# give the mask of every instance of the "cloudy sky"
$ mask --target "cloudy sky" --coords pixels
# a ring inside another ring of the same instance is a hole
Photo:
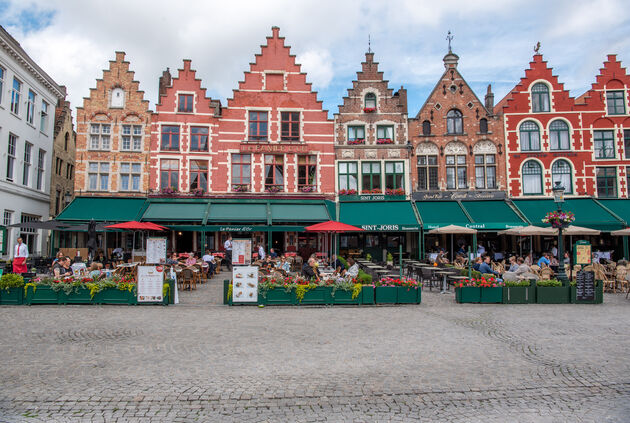
[[[0,22],[56,81],[67,86],[73,107],[80,104],[117,50],[124,51],[153,109],[157,98],[158,77],[166,67],[180,68],[183,58],[190,58],[209,94],[225,103],[275,24],[281,31],[332,116],[365,57],[369,33],[376,59],[393,89],[404,85],[408,90],[409,114],[414,116],[443,72],[442,58],[447,51],[446,33],[450,29],[454,33],[453,51],[460,56],[459,69],[481,98],[488,83],[492,83],[497,103],[518,81],[532,57],[534,44],[540,40],[545,58],[575,97],[589,88],[608,53],[615,53],[626,65],[630,65],[630,10],[626,0],[494,0],[458,0],[444,1],[406,0],[377,2],[347,0],[233,1],[224,2],[180,0],[176,2],[133,0],[0,0]]]

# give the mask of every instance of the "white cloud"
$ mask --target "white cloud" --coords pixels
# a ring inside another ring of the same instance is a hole
[[[453,49],[460,57],[460,69],[467,80],[481,90],[490,82],[496,87],[496,98],[500,99],[523,75],[532,55],[532,45],[541,40],[545,58],[576,96],[590,86],[607,53],[616,52],[620,60],[630,63],[630,45],[627,31],[630,13],[623,0],[571,1],[522,0],[484,1],[456,0],[445,2],[407,0],[376,3],[357,0],[343,1],[324,0],[296,1],[283,0],[226,2],[185,0],[178,2],[139,0],[111,0],[104,2],[77,0],[10,0],[0,20],[36,61],[59,83],[67,86],[73,107],[81,104],[118,49],[125,51],[142,89],[152,105],[156,102],[158,77],[166,67],[180,68],[183,58],[190,58],[208,94],[225,102],[270,34],[272,25],[278,25],[297,58],[327,108],[333,114],[364,59],[369,33],[376,59],[393,89],[405,84],[408,89],[410,115],[415,114],[443,71],[442,58],[447,51],[446,31],[454,32]]]

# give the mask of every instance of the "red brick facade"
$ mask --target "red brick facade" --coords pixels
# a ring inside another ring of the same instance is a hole
[[[450,52],[444,58],[445,71],[415,118],[409,120],[409,138],[413,144],[414,162],[411,168],[414,191],[497,190],[506,190],[505,170],[505,157],[503,145],[503,125],[499,117],[493,114],[493,95],[489,86],[484,103],[480,101],[464,79],[457,68],[458,56]]]
[[[407,146],[407,91],[402,87],[395,93],[389,88],[388,81],[383,79],[383,72],[378,71],[378,62],[374,62],[374,53],[368,52],[361,71],[357,72],[357,79],[352,82],[352,86],[335,116],[335,144],[337,159],[337,190],[355,190],[359,192],[384,192],[388,189],[402,189],[409,193],[409,150]],[[387,178],[387,173],[397,175]]]
[[[201,87],[201,80],[196,78],[196,71],[191,69],[191,60],[184,60],[183,69],[179,69],[177,77],[171,79],[169,70],[165,71],[160,80],[160,96],[152,121],[150,171],[150,190],[155,191],[166,188],[171,188],[178,192],[185,193],[198,191],[211,192],[214,178],[225,178],[225,164],[220,164],[214,159],[218,153],[213,147],[216,143],[218,130],[218,119],[221,109],[220,102],[206,97],[206,89]]]
[[[116,52],[116,59],[110,62],[110,68],[103,71],[103,77],[97,80],[96,87],[91,89],[89,97],[84,98],[83,107],[77,107],[76,165],[74,191],[82,195],[127,196],[146,196],[149,185],[149,172],[148,165],[151,123],[151,113],[148,100],[144,100],[144,92],[139,89],[139,82],[134,80],[134,72],[129,70],[129,62],[124,60],[125,52]]]
[[[552,196],[551,189],[556,180],[566,187],[565,195],[628,198],[626,165],[630,165],[630,141],[623,142],[630,137],[630,121],[628,110],[628,90],[630,79],[613,54],[609,56],[592,89],[577,99],[569,95],[540,54],[536,54],[520,83],[497,106],[504,116],[506,138],[507,166],[509,193],[511,197]],[[609,114],[607,93],[617,97],[616,102],[617,108]]]
[[[279,28],[274,27],[270,36],[248,71],[224,109],[220,120],[218,139],[213,148],[221,176],[213,178],[213,192],[225,193],[273,195],[278,198],[325,196],[333,197],[334,193],[334,144],[333,125],[322,106],[301,68],[279,34]],[[314,172],[299,178],[300,167]]]

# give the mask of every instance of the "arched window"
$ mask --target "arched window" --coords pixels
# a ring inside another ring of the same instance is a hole
[[[547,85],[543,83],[537,83],[531,88],[532,110],[534,112],[550,112],[549,89]]]
[[[482,118],[479,122],[479,132],[482,134],[487,134],[488,132],[488,122],[486,118]]]
[[[531,160],[524,163],[522,171],[523,177],[523,194],[530,195],[542,194],[542,170],[540,164],[533,160]]]
[[[540,133],[539,128],[536,122],[532,121],[525,121],[519,126],[521,149],[523,151],[540,151]]]
[[[424,136],[428,136],[431,135],[431,124],[429,120],[425,120],[422,124],[422,133]]]
[[[556,120],[551,123],[549,128],[550,134],[551,150],[570,150],[569,132],[569,128],[565,121],[560,120]]]
[[[551,171],[552,171],[552,186],[555,186],[556,181],[560,181],[562,186],[565,188],[565,194],[572,194],[572,181],[571,174],[572,172],[570,164],[565,160],[558,160],[553,163]]]
[[[373,93],[366,93],[365,98],[364,105],[365,109],[376,109],[376,95]]]
[[[463,134],[463,120],[462,113],[456,109],[451,109],[447,114],[447,134]]]

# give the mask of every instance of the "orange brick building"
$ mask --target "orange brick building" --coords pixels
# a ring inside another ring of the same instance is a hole
[[[103,77],[97,80],[96,87],[91,89],[89,97],[84,98],[83,106],[77,108],[76,167],[74,189],[76,195],[87,196],[146,196],[149,185],[149,149],[151,129],[151,113],[148,100],[144,100],[144,92],[139,89],[139,82],[134,80],[134,73],[130,68],[124,52],[116,52],[116,59],[110,62],[109,69],[103,71]]]

